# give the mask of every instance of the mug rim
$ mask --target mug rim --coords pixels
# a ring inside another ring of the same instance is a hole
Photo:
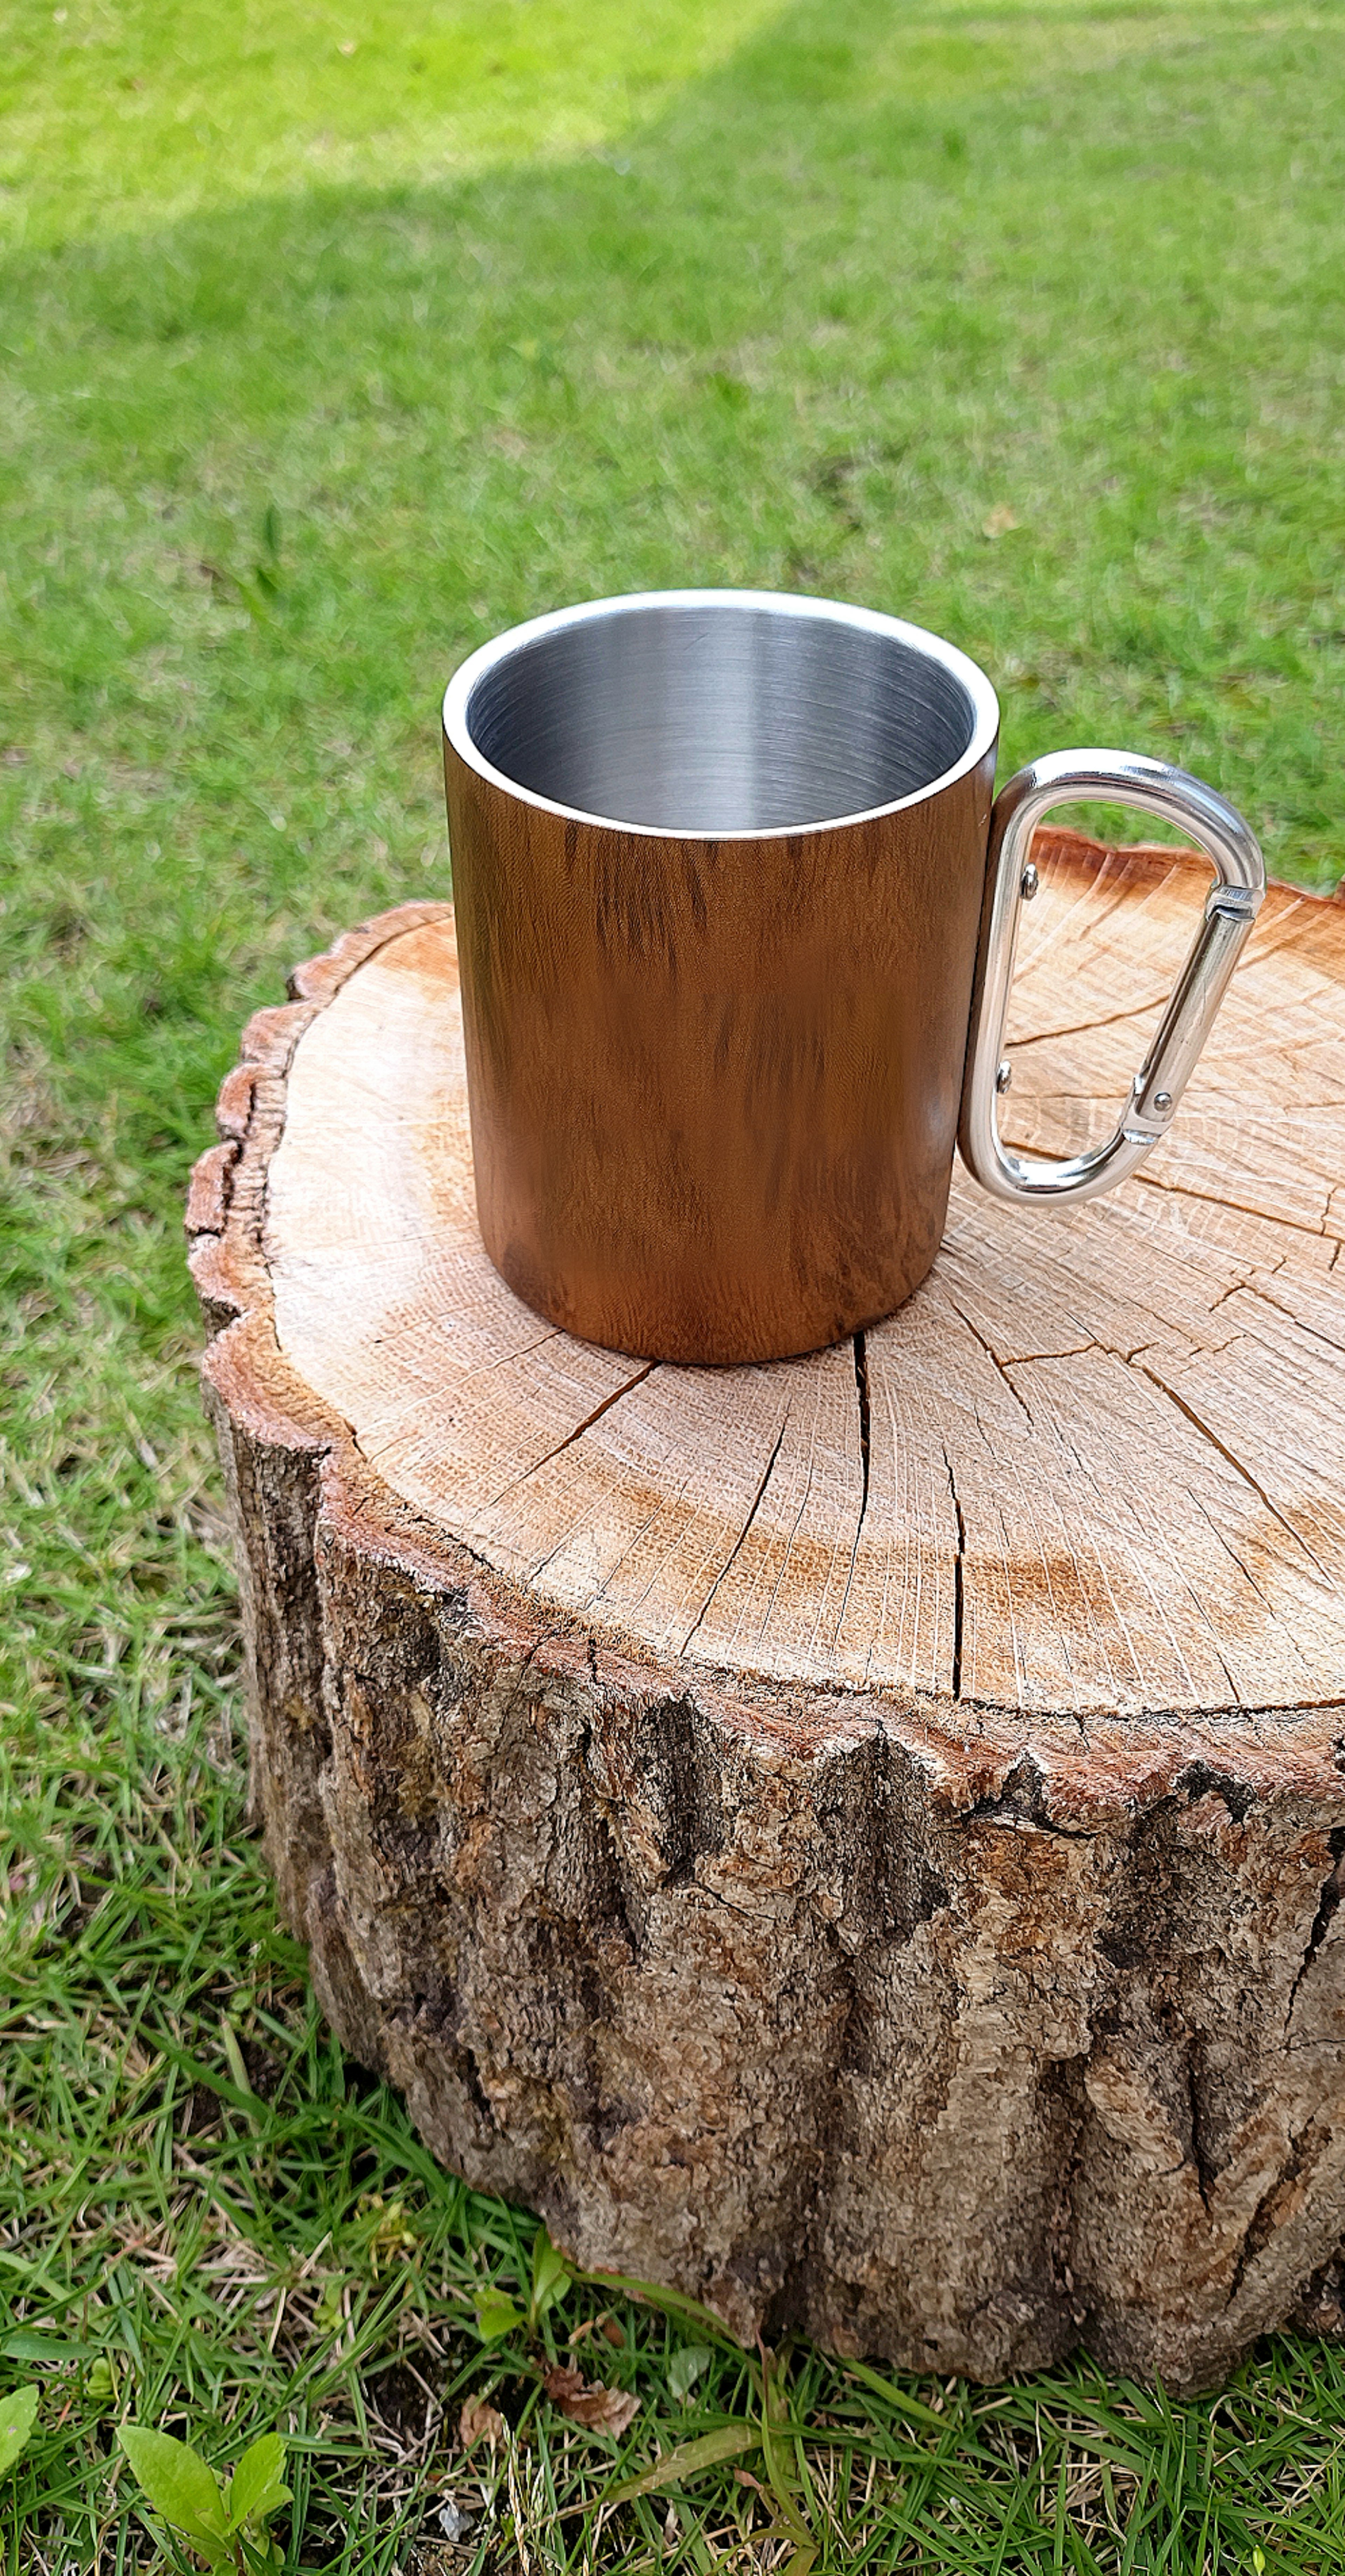
[[[881,611],[811,595],[732,588],[686,588],[617,594],[551,611],[511,627],[474,650],[455,671],[443,698],[442,719],[445,740],[477,775],[523,803],[563,819],[629,837],[722,842],[770,842],[849,827],[911,809],[941,793],[978,766],[996,742],[1000,721],[999,701],[989,678],[971,658],[931,631]],[[893,640],[939,664],[966,689],[974,712],[969,746],[956,762],[914,791],[874,806],[797,824],[733,829],[713,833],[653,823],[634,824],[566,804],[527,787],[490,762],[471,736],[467,721],[468,704],[480,680],[514,653],[547,636],[624,611],[668,607],[713,608],[728,605],[761,609],[792,617],[822,619]]]

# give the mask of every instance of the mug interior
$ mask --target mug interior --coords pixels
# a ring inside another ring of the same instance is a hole
[[[908,640],[896,623],[794,602],[778,606],[734,596],[674,595],[565,614],[491,653],[465,700],[465,731],[479,755],[507,779],[555,804],[610,821],[707,836],[814,825],[887,805],[930,787],[965,758],[976,731],[978,709],[970,687],[936,653]]]

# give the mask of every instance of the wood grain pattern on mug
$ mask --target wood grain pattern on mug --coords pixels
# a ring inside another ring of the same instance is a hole
[[[991,774],[986,764],[905,813],[775,838],[658,840],[531,807],[482,778],[445,745],[479,1214],[484,1242],[501,1273],[532,1308],[581,1337],[660,1359],[735,1362],[819,1348],[893,1311],[927,1273],[943,1229],[957,1121],[984,872]]]

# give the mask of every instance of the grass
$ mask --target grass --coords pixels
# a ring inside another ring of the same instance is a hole
[[[178,1207],[240,1024],[293,960],[372,907],[448,883],[434,729],[441,684],[466,649],[515,618],[574,597],[680,580],[811,588],[899,608],[962,642],[1002,685],[1006,758],[1101,738],[1182,759],[1246,807],[1278,872],[1327,886],[1345,864],[1334,724],[1345,667],[1339,294],[1345,93],[1339,6],[926,0],[647,0],[451,0],[303,0],[16,0],[0,48],[4,884],[2,1770],[0,2385],[42,2381],[39,2435],[0,2495],[5,2570],[127,2570],[152,2558],[110,2435],[128,2410],[231,2456],[272,2423],[290,2429],[297,2468],[287,2570],[738,2569],[1320,2571],[1345,2567],[1345,2365],[1328,2346],[1277,2339],[1217,2399],[1179,2406],[1079,2367],[986,2393],[866,2373],[802,2349],[745,2358],[703,2321],[577,2282],[539,2329],[481,2342],[474,2299],[529,2279],[533,2224],[438,2173],[400,2112],[325,2036],[242,1821],[237,1622],[214,1471],[198,1418]],[[545,2367],[568,2353],[640,2403],[619,2439],[570,2424],[543,2393]],[[468,2398],[499,2407],[505,2438],[454,2448]],[[661,2457],[669,2485],[609,2501]],[[669,2456],[706,2437],[719,2458],[679,2472]],[[458,2545],[439,2520],[447,2499],[475,2518]]]

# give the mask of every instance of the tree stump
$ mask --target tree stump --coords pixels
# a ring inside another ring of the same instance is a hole
[[[257,1806],[287,1919],[309,1945],[320,1999],[349,2048],[400,2086],[432,2149],[475,2184],[530,2203],[577,2262],[678,2286],[746,2337],[800,2325],[836,2349],[985,2378],[1046,2363],[1081,2342],[1109,2365],[1198,2388],[1289,2315],[1345,2238],[1345,1235],[1345,906],[1275,887],[1173,1135],[1120,1191],[1065,1217],[999,1206],[958,1173],[945,1244],[930,1280],[896,1317],[856,1341],[789,1364],[713,1372],[651,1365],[568,1340],[520,1305],[487,1263],[475,1224],[451,909],[414,903],[347,935],[251,1023],[190,1199],[194,1273],[212,1335],[204,1368],[239,1532]],[[1075,1151],[1123,1097],[1208,881],[1189,853],[1122,851],[1045,833],[1019,979],[1005,1130],[1017,1145]]]

